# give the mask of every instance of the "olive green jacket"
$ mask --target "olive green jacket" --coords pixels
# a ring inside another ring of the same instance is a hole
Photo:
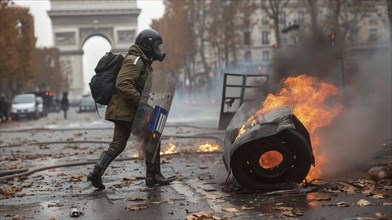
[[[107,106],[105,118],[107,120],[115,122],[118,121],[134,123],[133,122],[139,103],[140,99],[140,94],[144,87],[147,77],[152,71],[151,63],[147,57],[142,51],[142,50],[135,45],[132,45],[129,49],[128,54],[123,61],[122,66],[118,74],[116,81],[116,91],[109,102]]]

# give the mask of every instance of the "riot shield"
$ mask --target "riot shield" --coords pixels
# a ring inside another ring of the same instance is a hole
[[[174,95],[177,81],[171,76],[171,74],[160,71],[152,71],[147,78],[146,83],[141,95],[141,98],[137,112],[135,116],[131,134],[131,140],[143,158],[150,163],[154,163],[156,157],[158,146],[160,142],[164,128],[169,112]]]

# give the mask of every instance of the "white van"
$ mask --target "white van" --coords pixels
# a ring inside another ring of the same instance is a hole
[[[30,119],[32,118],[37,119],[40,117],[40,110],[43,111],[42,101],[40,104],[40,102],[35,94],[19,94],[14,97],[11,107],[11,117],[13,120],[17,120],[20,118],[24,117]]]

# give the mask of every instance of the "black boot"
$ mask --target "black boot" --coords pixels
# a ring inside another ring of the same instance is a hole
[[[166,178],[162,175],[160,165],[160,153],[159,155],[160,149],[160,145],[159,145],[156,157],[155,162],[154,164],[146,161],[146,181],[145,181],[147,186],[154,186],[163,185],[167,185],[174,181],[177,178],[173,177]]]
[[[105,189],[105,185],[103,185],[102,180],[101,178],[104,173],[106,169],[112,161],[113,159],[114,158],[110,155],[105,151],[103,151],[98,161],[94,166],[94,170],[90,173],[88,174],[87,178],[91,183],[94,187],[101,189]]]

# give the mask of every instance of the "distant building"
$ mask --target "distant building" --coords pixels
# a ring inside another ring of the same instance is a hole
[[[243,36],[238,36],[239,39],[243,39],[237,49],[238,66],[252,67],[239,69],[248,73],[257,73],[261,69],[261,73],[268,73],[272,60],[277,48],[282,48],[293,47],[300,41],[302,36],[311,31],[311,20],[307,1],[299,0],[290,0],[288,6],[282,10],[279,16],[279,20],[281,39],[281,45],[278,45],[275,39],[275,33],[272,19],[261,9],[261,5],[267,1],[257,1],[258,6],[256,12],[251,16],[255,25],[247,33],[243,33]],[[347,18],[354,23],[355,28],[347,32],[346,38],[344,44],[345,54],[349,54],[345,62],[349,66],[353,63],[364,65],[373,56],[375,51],[382,53],[390,53],[391,49],[389,22],[387,14],[387,8],[384,1],[374,1],[373,8],[363,8],[364,11],[356,14],[352,13],[348,13]],[[326,2],[316,1],[318,4],[317,16],[318,14],[318,24],[321,26],[326,38],[333,32],[327,24],[328,15],[332,12]],[[218,56],[216,51],[209,47],[209,43],[207,41],[203,47],[211,49],[207,53],[207,60],[213,69],[225,69],[223,58]],[[282,30],[295,24],[300,27],[282,34]],[[196,69],[202,70],[200,59],[195,59],[198,60]],[[355,23],[356,20],[360,22]]]

